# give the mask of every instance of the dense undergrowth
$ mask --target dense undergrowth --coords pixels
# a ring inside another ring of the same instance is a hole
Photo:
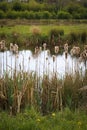
[[[61,49],[65,43],[68,42],[69,46],[75,45],[79,46],[83,46],[83,44],[86,44],[87,40],[87,32],[85,30],[85,24],[83,25],[78,25],[78,28],[77,25],[73,26],[74,25],[70,26],[65,25],[61,26],[62,27],[56,25],[53,27],[47,25],[39,26],[23,26],[25,25],[17,26],[13,26],[12,24],[12,27],[8,26],[5,26],[5,25],[1,27],[0,32],[0,40],[5,40],[6,42],[6,46],[9,47],[10,43],[16,44],[21,48],[29,49],[32,48],[34,49],[36,46],[42,46],[43,43],[47,43],[47,47],[50,48],[51,48],[56,45],[60,46]],[[71,30],[73,31],[70,31]]]
[[[87,128],[87,117],[86,113],[77,111],[73,112],[69,110],[71,109],[66,108],[64,111],[60,112],[56,112],[50,113],[50,114],[46,116],[42,116],[40,113],[36,112],[37,111],[33,108],[29,109],[27,109],[22,113],[18,114],[15,116],[8,115],[7,113],[1,112],[0,115],[0,129],[3,130],[68,130],[66,129],[75,130],[86,130]]]

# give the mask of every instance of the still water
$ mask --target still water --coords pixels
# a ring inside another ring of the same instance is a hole
[[[6,73],[9,73],[7,74],[12,75],[14,73],[15,69],[17,73],[21,71],[24,72],[29,72],[27,73],[36,72],[38,76],[44,76],[42,75],[47,74],[51,76],[52,75],[55,73],[61,78],[65,76],[66,73],[70,74],[74,74],[77,70],[78,71],[82,74],[84,74],[84,73],[87,68],[87,66],[83,63],[85,62],[79,62],[79,58],[73,57],[73,59],[69,53],[66,59],[64,53],[61,55],[57,55],[53,61],[53,57],[52,55],[48,55],[47,51],[42,51],[37,55],[33,54],[30,50],[23,50],[18,52],[20,53],[17,55],[13,54],[9,51],[4,52],[0,52],[0,76],[2,76]]]

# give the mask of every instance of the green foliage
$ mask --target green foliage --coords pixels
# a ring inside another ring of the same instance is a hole
[[[17,19],[19,16],[19,12],[13,11],[12,12],[11,10],[7,12],[7,16],[6,17],[10,19]]]
[[[86,130],[87,128],[86,121],[87,123],[87,117],[86,113],[75,111],[77,112],[73,112],[68,108],[67,108],[62,112],[56,112],[46,116],[42,116],[34,110],[32,112],[32,109],[29,110],[24,112],[25,113],[19,114],[18,115],[14,117],[15,116],[11,116],[6,113],[2,112],[0,114],[0,129],[5,130],[50,130],[48,129],[53,130],[59,130],[57,129],[64,130],[70,129],[73,130]],[[56,116],[53,116],[54,115]]]
[[[42,18],[44,19],[48,19],[52,17],[51,16],[50,12],[46,11],[45,10],[42,14]]]
[[[1,9],[0,11],[0,19],[1,19],[5,18],[5,14]]]
[[[57,15],[59,19],[71,19],[72,17],[69,12],[61,11],[59,11]]]
[[[5,13],[6,11],[6,17],[9,11],[10,11],[14,12],[12,11],[16,11],[18,14],[21,10],[21,13],[22,17],[20,15],[19,18],[25,18],[28,19],[28,18],[26,15],[25,17],[22,11],[26,11],[24,12],[29,11],[26,13],[34,12],[34,14],[30,15],[29,18],[30,19],[35,19],[33,18],[38,19],[59,19],[57,18],[62,19],[87,19],[87,10],[84,6],[83,4],[73,3],[67,3],[66,1],[66,4],[64,2],[62,3],[59,2],[59,4],[57,7],[57,1],[53,3],[55,4],[51,4],[51,2],[48,3],[48,2],[43,1],[43,4],[41,1],[41,3],[34,0],[29,0],[29,2],[27,3],[18,1],[14,1],[10,3],[6,2],[0,2],[0,10],[4,11]],[[36,14],[36,15],[34,18],[33,15]],[[66,6],[64,7],[65,4]],[[15,19],[17,18],[16,16]],[[40,13],[41,11],[41,15]],[[8,18],[7,16],[6,18]],[[3,20],[3,17],[2,18]]]
[[[12,7],[13,10],[17,11],[21,11],[22,10],[22,6],[21,2],[17,1],[14,1]]]
[[[87,34],[84,30],[83,32],[78,32],[78,33],[76,32],[72,32],[70,33],[68,38],[69,38],[70,43],[78,42],[82,43],[86,43],[87,38]]]
[[[81,40],[84,44],[85,43],[87,42],[87,33],[85,31],[81,33]]]
[[[0,10],[5,11],[3,12],[7,12],[9,9],[9,7],[8,2],[0,2]]]
[[[59,29],[54,28],[50,30],[50,36],[53,37],[51,36],[58,37],[59,35],[63,36],[64,34],[64,30],[60,29]]]

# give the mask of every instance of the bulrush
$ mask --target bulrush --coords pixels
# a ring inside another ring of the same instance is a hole
[[[53,61],[54,63],[56,58],[54,54],[52,57],[53,59]]]
[[[43,52],[42,51],[42,47],[39,47],[39,53]]]
[[[17,55],[18,53],[18,45],[16,43],[14,46],[14,51]]]
[[[65,58],[67,58],[68,50],[68,44],[66,44],[68,43],[64,44],[64,48],[65,54]]]
[[[43,47],[45,51],[46,49],[47,44],[45,43],[43,43]]]
[[[50,50],[47,50],[47,54],[49,57],[50,53]]]
[[[38,45],[36,48],[35,46],[35,54],[37,55],[39,51]]]
[[[64,45],[64,51],[68,53],[68,43],[67,43],[65,44]]]
[[[80,56],[83,60],[87,60],[87,45],[84,45],[84,49],[82,53],[81,52]]]
[[[84,50],[80,55],[81,58],[85,60],[87,60],[87,50]]]
[[[14,47],[13,43],[10,43],[10,51],[14,52],[12,51],[14,51]]]
[[[80,54],[80,47],[74,46],[71,50],[70,52],[71,56],[79,56]]]
[[[18,45],[16,44],[13,45],[13,43],[10,43],[10,51],[14,53],[14,54],[18,54]]]
[[[7,49],[5,45],[5,40],[2,40],[0,43],[0,50],[3,51],[7,50]]]
[[[58,54],[59,50],[59,46],[55,46],[55,54]]]
[[[84,45],[84,50],[87,50],[87,45]]]

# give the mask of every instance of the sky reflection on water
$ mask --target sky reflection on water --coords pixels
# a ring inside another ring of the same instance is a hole
[[[0,52],[0,76],[2,76],[6,72],[10,74],[14,73],[15,67],[17,72],[22,71],[30,73],[31,72],[36,72],[38,76],[43,76],[43,74],[49,74],[50,76],[55,73],[59,76],[57,77],[62,77],[66,74],[64,73],[72,74],[70,73],[74,74],[77,71],[84,73],[87,68],[87,66],[85,66],[84,62],[79,62],[79,59],[75,57],[73,58],[72,58],[69,53],[67,58],[66,60],[64,52],[62,55],[57,55],[55,60],[53,63],[53,59],[52,55],[50,55],[48,56],[47,50],[45,51],[43,51],[37,55],[35,55],[29,50],[22,50],[24,51],[19,51],[19,52],[18,56],[16,56],[9,51],[4,52]]]

